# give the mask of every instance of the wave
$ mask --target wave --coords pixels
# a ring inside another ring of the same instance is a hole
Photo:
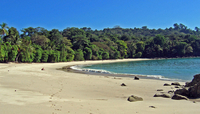
[[[90,65],[75,65],[77,66],[72,66],[70,67],[71,69],[85,72],[96,73],[109,74],[118,75],[131,76],[129,77],[135,76],[147,78],[156,79],[162,80],[175,81],[185,81],[180,79],[175,79],[167,78],[161,75],[150,75],[136,74],[119,73],[111,72],[106,70],[100,69],[94,69],[82,68],[86,66],[92,66]]]

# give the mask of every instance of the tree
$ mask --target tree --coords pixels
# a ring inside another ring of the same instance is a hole
[[[15,45],[17,42],[19,38],[19,33],[16,28],[12,27],[10,29],[9,27],[8,33],[9,34],[5,36],[4,39],[5,42],[9,42],[13,45]]]
[[[145,48],[145,43],[142,41],[140,41],[136,43],[137,48],[136,53],[141,52],[143,52]]]
[[[83,50],[85,47],[89,47],[89,39],[84,35],[77,35],[72,37],[73,39],[73,43],[72,41],[73,47],[72,48],[76,50],[79,49]]]
[[[47,37],[43,35],[39,35],[36,33],[32,35],[31,38],[32,43],[34,43],[38,45],[40,45],[44,50],[47,46],[47,45],[50,41]]]
[[[82,50],[81,49],[77,49],[79,50],[75,51],[75,55],[74,60],[77,61],[83,61],[84,59],[84,55]]]
[[[85,47],[84,50],[84,56],[85,60],[91,60],[92,58],[92,51],[89,47]]]
[[[121,58],[124,58],[127,54],[127,45],[123,40],[119,40],[116,42],[118,45],[118,51],[120,52]]]
[[[58,29],[52,29],[49,34],[50,34],[49,39],[53,42],[55,42],[55,45],[58,45],[62,42],[63,38],[62,34],[60,33]]]
[[[104,51],[102,55],[102,59],[109,59],[109,53],[105,51]]]
[[[156,35],[154,39],[154,44],[156,44],[162,46],[165,44],[165,37],[161,35]]]
[[[0,34],[4,37],[6,35],[8,35],[8,30],[6,29],[10,29],[9,28],[6,23],[2,22],[4,23],[0,24],[1,28],[0,30]]]
[[[32,47],[31,41],[29,41],[25,39],[22,39],[18,40],[16,44],[18,48],[18,53],[15,59],[15,62],[19,62],[17,61],[24,62],[32,62],[34,59],[34,53],[33,52],[35,51],[33,45]]]

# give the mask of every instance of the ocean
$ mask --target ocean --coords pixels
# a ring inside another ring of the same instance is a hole
[[[194,75],[200,73],[200,58],[175,58],[173,59],[163,59],[151,60],[139,61],[119,62],[113,63],[99,64],[83,66],[78,66],[80,67],[76,69],[80,69],[83,71],[94,72],[98,73],[115,74],[134,75],[139,75],[141,76],[155,78],[165,80],[171,80],[186,81],[190,81],[192,80]]]

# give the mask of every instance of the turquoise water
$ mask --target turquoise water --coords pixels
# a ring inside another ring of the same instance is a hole
[[[192,80],[194,75],[200,73],[200,58],[180,58],[176,59],[165,59],[155,60],[139,61],[123,62],[104,64],[98,64],[89,66],[85,66],[84,68],[89,69],[94,69],[98,71],[105,70],[111,73],[126,74],[132,74],[143,75],[143,76],[159,78],[164,79],[174,79],[183,80],[185,81]]]

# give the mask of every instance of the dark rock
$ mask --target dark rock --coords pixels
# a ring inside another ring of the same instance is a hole
[[[126,86],[126,84],[122,83],[121,86]]]
[[[190,87],[189,90],[189,97],[192,98],[200,98],[200,82],[196,84],[195,85]]]
[[[185,96],[180,95],[178,94],[174,94],[174,97],[173,95],[172,99],[177,100],[187,100],[189,99]]]
[[[163,89],[157,89],[157,91],[163,91]]]
[[[154,106],[148,106],[151,108],[157,108]]]
[[[188,87],[184,87],[186,88],[176,90],[174,93],[175,94],[177,94],[185,96],[189,96],[190,92],[189,93],[189,88]]]
[[[43,68],[40,70],[44,70],[44,68]]]
[[[185,87],[188,87],[193,86],[198,83],[200,82],[200,74],[196,74],[198,75],[195,75],[192,81],[193,82],[186,83]]]
[[[172,86],[170,84],[166,83],[162,86]]]
[[[139,78],[135,76],[134,80],[139,80]]]
[[[131,95],[130,98],[129,96],[127,100],[131,102],[142,101],[143,101],[143,98],[137,96]]]
[[[173,85],[181,86],[180,83],[176,82],[170,84]]]
[[[171,95],[166,93],[161,93],[159,94],[155,94],[154,97],[160,97],[167,98],[171,98]]]
[[[183,89],[179,89],[175,91],[175,94],[177,94],[185,96],[189,98],[200,98],[200,74],[196,74],[198,75],[195,75],[192,81],[188,83],[186,83],[185,87]]]

